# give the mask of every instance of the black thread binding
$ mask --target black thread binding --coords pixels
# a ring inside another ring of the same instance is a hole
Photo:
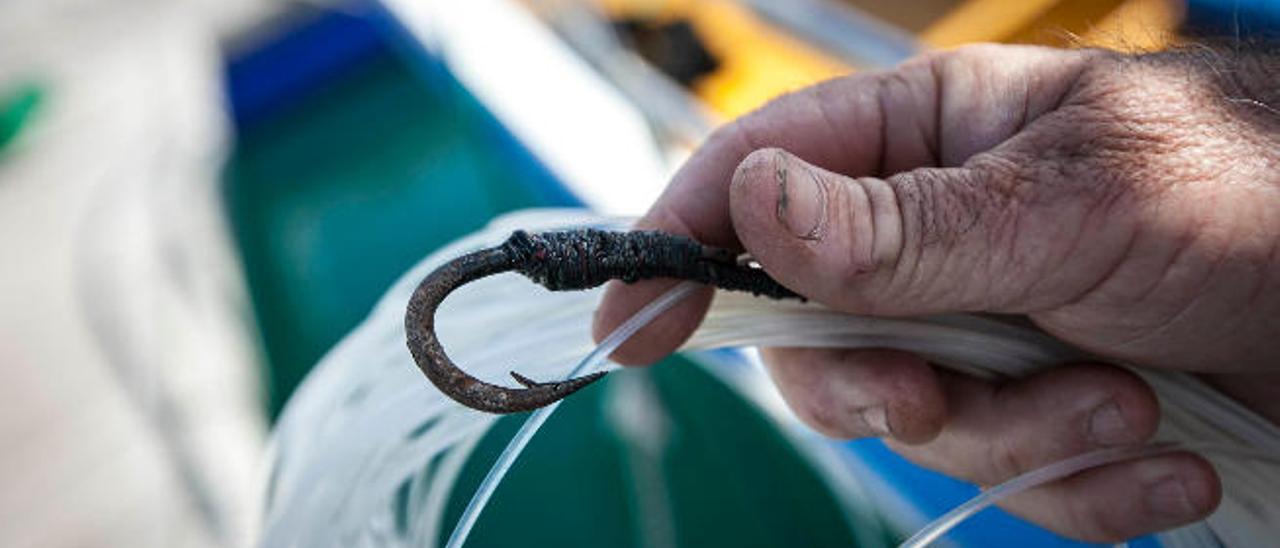
[[[502,246],[514,260],[517,271],[539,284],[553,291],[590,289],[615,278],[628,283],[650,278],[673,278],[690,280],[728,290],[743,291],[778,299],[801,297],[771,279],[761,270],[737,264],[732,253],[704,246],[690,238],[652,231],[612,232],[593,229],[532,234],[516,231]]]

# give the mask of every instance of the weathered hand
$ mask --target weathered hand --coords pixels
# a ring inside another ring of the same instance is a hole
[[[1115,362],[1202,372],[1215,386],[1280,422],[1280,202],[1280,116],[1266,104],[1280,86],[1280,63],[1260,53],[1220,55],[1208,48],[1140,56],[1093,50],[982,46],[924,56],[889,72],[861,73],[794,92],[722,128],[683,167],[639,227],[686,234],[713,245],[747,250],[778,281],[817,302],[852,313],[895,316],[964,311],[1022,314],[1056,336]],[[999,386],[934,369],[919,357],[901,352],[766,348],[763,354],[785,399],[812,427],[836,437],[885,436],[894,448],[918,463],[986,485],[1092,448],[1142,442],[1154,434],[1159,412],[1153,393],[1138,377],[1110,365],[1076,364]],[[1007,504],[1010,510],[1068,536],[1097,541],[1117,540],[1194,521],[1212,512],[1221,494],[1213,468],[1199,456],[1182,453],[1101,467],[1020,496]],[[708,290],[644,330],[614,357],[626,363],[649,363],[676,348],[698,324],[712,297]],[[597,318],[596,333],[605,333],[670,284],[612,285]]]

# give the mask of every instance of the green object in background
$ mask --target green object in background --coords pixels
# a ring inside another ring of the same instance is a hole
[[[362,320],[391,283],[432,250],[481,227],[497,214],[525,207],[574,205],[569,199],[538,189],[559,188],[553,179],[506,136],[487,112],[447,74],[427,80],[389,52],[359,64],[299,103],[242,131],[225,174],[225,197],[240,246],[256,314],[270,368],[267,377],[270,416],[277,415],[294,388],[325,351]]]
[[[647,369],[618,372],[569,398],[526,448],[477,521],[466,546],[608,546],[612,547],[683,546],[731,546],[739,548],[793,546],[896,546],[896,541],[874,514],[861,513],[849,520],[825,481],[775,425],[715,377],[686,358],[677,355]],[[654,413],[667,414],[667,438],[648,479],[661,483],[638,484],[633,468],[644,465],[645,451],[630,450],[608,418],[606,396],[620,375],[648,375],[662,404]],[[474,491],[526,415],[506,416],[487,434],[468,461],[455,487],[445,514],[439,544],[443,546]],[[657,509],[644,503],[657,499]]]
[[[4,152],[12,142],[14,142],[25,125],[30,121],[40,102],[43,94],[41,88],[34,84],[26,84],[18,87],[10,92],[0,94],[0,153]]]

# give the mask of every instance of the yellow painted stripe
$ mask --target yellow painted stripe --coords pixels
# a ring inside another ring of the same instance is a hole
[[[1168,46],[1176,35],[1176,31],[1184,16],[1183,5],[1176,0],[1130,0],[1103,19],[1083,35],[1085,43],[1093,46],[1106,47],[1127,51],[1149,51]]]
[[[966,43],[1000,41],[1005,37],[1013,35],[1032,24],[1057,4],[1059,0],[968,0],[945,15],[922,32],[920,37],[923,42],[934,47],[943,48],[955,47]]]

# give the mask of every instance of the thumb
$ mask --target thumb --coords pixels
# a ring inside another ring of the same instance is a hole
[[[1072,298],[1076,286],[1040,287],[1045,278],[1076,279],[1069,276],[1047,276],[1056,262],[1071,254],[1079,223],[1070,218],[1077,209],[1054,203],[1054,221],[1038,220],[1034,229],[1020,233],[1015,227],[1030,222],[1013,197],[1018,178],[997,162],[976,158],[962,167],[917,169],[885,179],[849,177],[823,170],[779,149],[762,149],[749,154],[736,170],[730,190],[730,207],[733,227],[746,250],[779,282],[807,297],[837,309],[863,314],[908,315],[958,311],[1020,312]]]

